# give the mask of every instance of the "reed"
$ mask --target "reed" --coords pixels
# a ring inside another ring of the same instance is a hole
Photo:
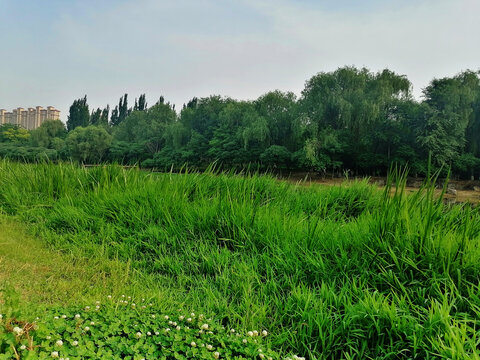
[[[277,351],[291,352],[317,359],[371,359],[422,358],[479,359],[480,279],[479,247],[480,219],[479,210],[467,204],[448,206],[434,196],[434,176],[416,194],[408,195],[404,192],[406,176],[405,172],[393,171],[383,194],[363,181],[330,188],[280,182],[272,177],[255,174],[238,175],[218,172],[213,168],[203,173],[150,173],[111,165],[86,169],[70,164],[24,164],[2,161],[0,165],[0,209],[9,215],[18,217],[51,246],[79,257],[114,259],[130,264],[141,277],[145,289],[151,284],[163,289],[161,301],[171,308],[183,307],[214,314],[225,325],[246,329],[268,329]]]

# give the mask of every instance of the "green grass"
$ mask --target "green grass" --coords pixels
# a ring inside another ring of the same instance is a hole
[[[479,359],[480,278],[479,252],[480,213],[469,205],[445,206],[440,199],[433,199],[433,188],[426,188],[410,197],[403,193],[404,177],[397,175],[397,191],[391,196],[388,187],[383,194],[362,181],[348,186],[328,188],[288,184],[266,176],[239,176],[209,172],[202,174],[153,174],[112,166],[84,169],[69,164],[51,165],[30,165],[2,162],[0,166],[0,210],[28,225],[28,229],[63,256],[104,266],[131,270],[129,280],[118,279],[119,288],[130,285],[133,291],[146,291],[166,311],[173,311],[179,307],[211,314],[222,324],[240,329],[268,329],[272,344],[278,352],[291,352],[317,359],[392,359],[401,358],[424,359]],[[66,304],[73,305],[81,300],[71,295]]]

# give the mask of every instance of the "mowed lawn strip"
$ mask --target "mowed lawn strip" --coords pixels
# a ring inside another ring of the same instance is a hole
[[[24,225],[10,218],[0,215],[0,284],[12,286],[18,291],[21,296],[22,302],[38,305],[64,305],[72,303],[86,302],[99,296],[124,292],[136,292],[136,287],[127,264],[114,261],[76,258],[72,255],[64,254],[46,247],[42,241],[31,236]]]

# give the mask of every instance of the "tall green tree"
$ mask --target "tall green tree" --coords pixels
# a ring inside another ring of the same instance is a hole
[[[123,121],[117,126],[113,133],[114,139],[118,141],[122,141],[132,143],[143,143],[146,151],[152,153],[160,151],[166,145],[166,129],[168,125],[176,122],[177,116],[172,106],[168,103],[158,103],[145,111],[134,111]]]
[[[139,100],[135,99],[135,104],[133,110],[136,111],[143,111],[147,109],[147,105],[146,101],[145,94],[141,94],[139,97]]]
[[[95,109],[97,110],[92,110],[92,112],[90,116],[90,122],[88,122],[92,125],[98,126],[100,123],[102,111],[100,108]]]
[[[409,99],[411,85],[407,78],[387,70],[377,73],[373,73],[364,68],[344,67],[330,73],[320,73],[308,80],[300,101],[302,119],[306,125],[309,138],[307,142],[311,147],[325,142],[319,140],[324,134],[325,129],[337,133],[336,138],[345,144],[340,147],[345,149],[342,161],[345,166],[359,171],[363,169],[368,170],[377,166],[382,162],[375,150],[375,139],[370,136],[382,123],[391,121],[391,113],[394,108],[393,104],[399,100],[404,101]],[[314,153],[321,157],[325,155],[319,147]]]
[[[297,151],[302,145],[302,141],[303,127],[300,120],[297,108],[296,96],[291,92],[284,93],[277,90],[265,94],[260,97],[254,102],[255,108],[259,116],[266,120],[266,124],[268,131],[267,145],[276,145],[283,146],[292,151]]]
[[[67,118],[67,131],[71,131],[79,126],[86,126],[89,124],[90,118],[89,108],[87,102],[87,97],[86,95],[82,98],[75,100],[69,109],[69,114]]]
[[[102,127],[101,127],[91,125],[86,127],[78,127],[69,133],[65,141],[65,143],[68,153],[72,159],[85,163],[98,163],[104,160],[112,141],[112,136]]]
[[[470,71],[466,71],[450,78],[434,79],[424,90],[423,118],[418,129],[418,141],[425,154],[431,153],[434,163],[438,165],[450,165],[467,150],[473,153],[477,150],[476,142],[478,138],[474,130],[478,125],[477,111],[476,107],[478,103],[480,88],[478,74]],[[467,128],[472,131],[467,135]]]
[[[31,142],[32,146],[60,150],[63,146],[64,140],[67,134],[65,126],[60,120],[48,120],[43,122],[40,127],[36,129],[31,131],[30,144]]]
[[[108,104],[102,111],[100,118],[100,125],[106,127],[108,126],[108,123],[110,108]]]

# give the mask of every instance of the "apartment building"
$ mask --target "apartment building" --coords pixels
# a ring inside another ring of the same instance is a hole
[[[35,108],[27,108],[29,109],[19,108],[15,109],[9,112],[4,109],[0,109],[0,125],[7,124],[12,124],[20,126],[26,129],[31,130],[38,128],[45,120],[60,120],[60,111],[52,106],[48,106],[46,109],[40,106],[36,106]]]

